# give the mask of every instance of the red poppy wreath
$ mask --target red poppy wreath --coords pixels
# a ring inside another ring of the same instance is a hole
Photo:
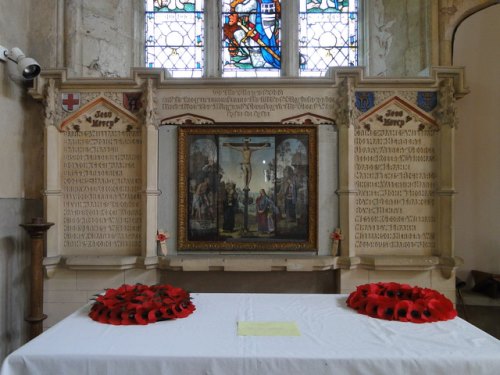
[[[104,294],[96,296],[95,301],[91,307],[89,315],[93,320],[103,323],[117,325],[145,325],[159,321],[188,317],[195,309],[188,292],[180,288],[169,285],[158,285],[148,286],[140,284],[132,285],[125,284],[117,289],[107,289]]]
[[[456,317],[457,313],[453,306],[452,302],[442,294],[434,290],[425,288],[413,287],[409,285],[390,282],[386,283],[375,283],[358,286],[356,290],[350,294],[347,300],[347,305],[360,313],[371,317],[388,320],[394,320],[406,322],[421,323],[449,320]]]

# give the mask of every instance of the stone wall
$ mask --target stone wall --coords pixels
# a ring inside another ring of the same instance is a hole
[[[69,68],[69,75],[76,77],[127,77],[131,67],[143,65],[143,33],[144,27],[143,2],[134,0],[113,0],[109,1],[89,0],[72,0],[63,2],[64,22],[65,30],[63,35],[64,41],[64,66]]]
[[[428,75],[431,64],[431,30],[429,26],[432,14],[431,1],[427,0],[376,0],[362,1],[362,7],[364,24],[361,28],[364,36],[362,43],[365,47],[363,56],[368,75],[386,77],[414,77]]]
[[[26,95],[26,83],[10,79],[8,65],[0,61],[0,172],[2,176],[0,187],[0,299],[3,303],[0,309],[0,361],[11,351],[24,343],[27,338],[27,325],[23,319],[28,310],[29,280],[28,268],[30,260],[29,241],[19,223],[30,222],[32,217],[41,216],[43,211],[40,198],[43,185],[43,129],[39,122],[42,106]],[[13,2],[1,0],[0,8],[10,10],[0,12],[0,44],[7,48],[18,47],[30,55],[32,43],[29,32],[30,26],[30,2]],[[31,55],[41,60],[40,55]]]

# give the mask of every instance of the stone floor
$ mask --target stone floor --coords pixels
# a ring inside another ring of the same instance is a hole
[[[500,340],[500,299],[492,299],[487,297],[474,294],[471,292],[464,292],[463,294],[465,305],[466,314],[464,313],[464,309],[457,299],[457,310],[460,317],[469,321],[470,323]]]

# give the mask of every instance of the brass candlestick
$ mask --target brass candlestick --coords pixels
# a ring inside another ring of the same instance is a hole
[[[31,238],[31,279],[30,302],[30,315],[24,319],[31,324],[30,329],[30,340],[42,333],[43,329],[43,320],[47,318],[47,315],[43,314],[43,265],[44,245],[43,236],[54,223],[50,223],[44,222],[42,218],[33,218],[31,223],[21,224],[19,225],[27,231]]]

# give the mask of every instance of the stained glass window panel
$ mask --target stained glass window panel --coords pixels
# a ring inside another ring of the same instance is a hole
[[[222,0],[222,76],[227,77],[254,77],[279,76],[281,65],[281,2],[277,0]]]
[[[299,35],[300,76],[321,76],[325,74],[329,67],[338,66],[356,66],[358,62],[358,9],[356,0],[300,0]]]
[[[204,0],[146,0],[145,49],[147,67],[164,67],[175,77],[201,77],[204,69]]]

